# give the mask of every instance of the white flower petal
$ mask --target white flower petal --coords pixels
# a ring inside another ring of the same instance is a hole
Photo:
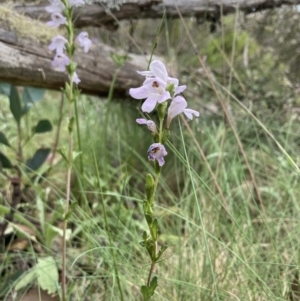
[[[179,80],[175,78],[169,77],[168,76],[167,80],[169,83],[173,83],[176,89],[177,85],[178,87],[179,81]]]
[[[179,96],[175,97],[173,101],[172,101],[170,106],[168,110],[168,119],[170,122],[173,118],[182,113],[187,106],[187,103],[183,97]]]
[[[158,60],[154,60],[150,65],[150,70],[154,75],[154,76],[159,78],[167,82],[168,76],[168,74],[165,66],[162,62]]]
[[[150,95],[145,101],[142,106],[142,108],[141,108],[143,112],[149,113],[153,111],[157,103],[157,97],[154,96],[156,95]]]
[[[147,124],[148,120],[141,118],[137,119],[136,118],[136,122],[139,124]]]
[[[152,71],[137,71],[138,74],[148,77],[150,76],[154,76]]]
[[[148,97],[149,95],[149,88],[145,86],[142,86],[138,88],[133,88],[129,89],[129,93],[131,96],[132,97],[136,99],[143,99]]]
[[[157,100],[158,103],[161,103],[167,100],[171,99],[171,96],[169,92],[168,91],[164,91],[163,94],[159,95],[159,98]]]
[[[175,95],[182,93],[186,88],[186,85],[184,85],[176,87],[175,91]]]
[[[187,116],[186,117],[190,119],[191,120],[193,120],[193,115],[195,115],[197,117],[201,116],[199,115],[201,114],[197,111],[190,109],[184,109],[183,113]]]

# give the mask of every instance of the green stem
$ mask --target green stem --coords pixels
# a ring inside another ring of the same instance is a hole
[[[76,125],[77,141],[78,145],[78,149],[81,154],[82,151],[81,135],[80,132],[80,126],[78,113],[77,98],[75,98],[74,101],[74,109]],[[83,158],[82,153],[79,157],[79,166],[80,174],[83,175],[84,173],[84,169]],[[79,203],[79,206],[83,205]]]
[[[69,115],[68,113],[69,120],[68,131],[69,135],[68,150],[68,167],[67,171],[66,192],[66,199],[64,213],[63,231],[62,254],[62,301],[67,301],[67,280],[66,282],[67,274],[66,264],[67,258],[67,252],[66,239],[67,227],[68,223],[67,216],[69,211],[69,207],[71,190],[71,179],[73,163],[72,157],[73,151],[73,107],[72,103],[74,100],[74,85],[72,79],[73,73],[76,71],[69,71],[69,88],[66,82],[65,89],[65,93],[67,94],[69,109]],[[70,8],[67,0],[63,0],[63,4],[64,4],[66,8],[65,10],[67,19],[67,23],[66,25],[68,33],[68,44],[67,53],[69,57],[71,67],[73,64],[73,43],[74,35],[73,31],[72,14],[72,8]]]
[[[68,222],[66,217],[68,213],[69,209],[71,180],[72,166],[72,153],[73,145],[72,132],[69,132],[69,138],[68,165],[67,175],[66,188],[66,200],[64,212],[63,234],[62,247],[62,297],[62,301],[66,301],[67,292],[66,281],[67,276],[66,275],[66,250],[67,252],[66,242],[67,224]],[[72,107],[70,103],[69,104],[69,118],[71,114],[72,116]]]
[[[148,224],[149,230],[151,236],[154,241],[154,249],[151,260],[152,261],[151,264],[148,276],[147,282],[147,286],[149,287],[151,282],[152,275],[155,267],[156,262],[157,250],[157,238],[155,239],[152,234],[151,227],[152,226]],[[154,191],[152,197],[150,201],[150,205],[153,209],[154,205],[155,197],[159,180],[161,173],[161,169],[160,167],[158,171],[156,168],[156,171],[154,183]],[[163,118],[158,122],[160,122],[159,129],[159,143],[163,142],[162,141],[163,125]]]
[[[155,263],[156,262],[152,261],[148,277],[147,281],[147,285],[148,287],[150,286],[151,278],[155,265]],[[157,248],[157,243],[155,243],[155,252]]]

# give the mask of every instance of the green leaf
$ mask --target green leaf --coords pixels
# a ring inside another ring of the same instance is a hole
[[[148,236],[146,231],[143,231],[143,235],[142,236],[144,240],[147,240]]]
[[[44,258],[39,258],[36,266],[36,270],[38,282],[39,286],[44,290],[48,291],[48,294],[53,294],[57,292],[59,276],[57,266],[55,261],[53,257],[49,256]]]
[[[157,284],[157,276],[154,276],[151,281],[150,284],[150,286],[144,286],[146,285],[141,286],[141,292],[143,296],[144,301],[149,301],[152,296],[154,295],[155,289],[156,289],[158,285]]]
[[[155,183],[152,175],[148,173],[146,177],[146,194],[148,202],[151,202],[155,189],[154,186],[155,188]]]
[[[33,283],[36,279],[36,269],[35,267],[31,269],[24,275],[25,276],[20,277],[20,279],[15,286],[15,290],[17,291],[23,288],[27,287]]]
[[[157,281],[157,276],[154,276],[151,281],[150,284],[149,288],[148,286],[148,291],[150,295],[150,296],[154,295],[155,290],[157,287],[158,286]]]
[[[24,104],[23,113],[24,115],[34,104],[43,99],[45,92],[45,90],[43,89],[31,87],[25,87],[22,96],[22,103]]]
[[[9,147],[11,147],[11,146],[8,140],[3,132],[0,132],[0,143],[1,143]]]
[[[4,94],[4,95],[8,96],[10,95],[11,85],[6,83],[0,83],[0,94]]]
[[[12,168],[13,166],[9,159],[2,153],[0,151],[0,169],[1,167],[4,168]]]
[[[21,105],[20,96],[18,91],[16,87],[12,85],[11,87],[9,99],[10,99],[10,109],[14,117],[18,124],[20,124],[20,122],[22,115],[22,109]]]
[[[43,133],[47,132],[52,131],[52,125],[50,121],[51,120],[45,119],[41,120],[39,120],[38,124],[33,128],[33,132],[36,133]]]
[[[149,226],[152,222],[153,220],[153,219],[151,215],[146,213],[145,216],[145,218]]]
[[[156,218],[155,218],[152,223],[151,228],[151,232],[152,236],[155,241],[157,240],[158,230],[158,222]]]
[[[156,258],[156,262],[159,260],[168,247],[168,245],[167,244],[163,244],[161,248],[157,254]]]
[[[44,149],[42,148],[37,150],[32,158],[27,160],[26,164],[27,168],[27,171],[34,171],[41,167],[43,163],[44,163],[48,156],[51,151],[51,149],[50,148],[46,148]]]
[[[141,287],[141,292],[143,296],[143,300],[146,301],[147,301],[151,298],[148,296],[148,287],[144,285],[142,286]]]

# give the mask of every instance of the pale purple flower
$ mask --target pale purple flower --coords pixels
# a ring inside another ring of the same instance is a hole
[[[142,111],[145,112],[149,113],[154,110],[155,107],[157,103],[161,103],[171,98],[171,96],[169,92],[165,90],[167,85],[165,81],[164,81],[159,78],[146,78],[146,79],[141,87],[137,88],[130,88],[129,93],[133,98],[138,99],[142,99],[146,98],[146,99],[142,106]]]
[[[150,161],[154,161],[156,159],[158,162],[159,166],[163,166],[165,162],[164,158],[163,157],[167,155],[167,152],[165,148],[162,144],[158,143],[153,143],[149,148],[147,152],[148,154],[148,158]]]
[[[92,42],[88,37],[88,33],[86,32],[82,32],[77,36],[76,41],[78,42],[79,46],[84,48],[84,52],[87,53],[89,50],[92,44]]]
[[[141,124],[146,124],[149,130],[156,134],[158,134],[157,129],[155,123],[151,120],[144,119],[142,118],[138,118],[140,119],[136,119],[136,121],[137,123],[143,125]]]
[[[181,85],[183,86],[177,86],[175,89],[175,95],[182,93],[186,88],[186,85]]]
[[[63,53],[64,48],[65,50],[65,45],[68,41],[63,36],[59,35],[58,35],[52,39],[52,43],[48,46],[48,49],[52,51],[55,50],[56,50],[56,53]]]
[[[82,0],[69,0],[69,3],[70,7],[77,7],[85,5],[85,2]]]
[[[65,7],[63,3],[59,0],[49,0],[49,1],[51,5],[46,7],[47,8],[45,8],[47,12],[52,13],[56,12],[61,13],[64,9]]]
[[[81,81],[78,76],[76,72],[74,72],[72,76],[72,82],[76,83],[78,85]]]
[[[155,60],[150,64],[149,69],[151,70],[147,71],[138,71],[138,73],[144,76],[149,77],[157,77],[166,82],[167,83],[172,83],[176,87],[178,86],[179,80],[175,78],[169,77],[165,66],[162,62],[158,60]]]
[[[177,95],[172,101],[168,109],[168,114],[166,126],[168,129],[172,119],[178,115],[182,113],[183,113],[187,116],[186,117],[192,120],[194,115],[197,117],[199,117],[199,112],[191,109],[187,109],[187,103],[183,96]]]
[[[183,110],[183,112],[186,116],[188,119],[193,120],[193,116],[199,117],[200,115],[201,114],[197,111],[191,109],[187,109],[187,108]]]
[[[53,27],[57,27],[61,25],[66,24],[67,20],[62,14],[58,12],[55,12],[51,14],[51,17],[52,21],[48,21],[47,24],[48,26]]]
[[[52,66],[55,67],[59,68],[60,71],[64,71],[66,70],[66,66],[70,64],[70,60],[65,54],[61,53],[57,53],[55,56],[53,61],[52,62]]]

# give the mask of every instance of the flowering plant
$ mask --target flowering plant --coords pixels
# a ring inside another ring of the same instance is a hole
[[[67,217],[69,214],[70,190],[71,182],[71,174],[73,162],[73,158],[77,154],[73,150],[73,123],[76,122],[77,136],[78,139],[79,153],[81,152],[81,146],[79,128],[79,122],[77,114],[77,99],[80,94],[80,92],[77,86],[81,81],[76,72],[77,65],[73,60],[74,52],[78,46],[84,49],[84,53],[88,52],[92,44],[87,32],[81,32],[75,39],[74,36],[73,11],[75,7],[80,7],[86,3],[82,0],[49,0],[50,5],[46,7],[46,11],[51,13],[51,20],[47,22],[47,25],[51,27],[58,27],[62,25],[66,28],[67,34],[67,38],[60,35],[55,36],[48,48],[51,51],[56,51],[51,65],[59,71],[63,72],[67,71],[69,79],[69,81],[65,83],[64,94],[68,100],[69,106],[69,120],[68,129],[69,135],[68,152],[67,156],[61,152],[67,163],[66,200],[65,205],[63,231],[62,258],[62,274],[61,278],[62,286],[62,300],[65,301],[67,297],[66,276],[66,243]],[[80,166],[81,172],[83,174],[83,168],[82,157]],[[73,116],[73,104],[74,106],[75,116]]]
[[[169,77],[165,66],[160,60],[155,60],[151,63],[148,71],[140,71],[139,74],[146,77],[142,86],[137,88],[130,88],[129,93],[134,99],[145,99],[141,109],[144,113],[151,113],[156,107],[158,112],[159,122],[158,129],[154,121],[141,118],[135,120],[139,124],[145,124],[152,133],[154,143],[148,148],[148,160],[154,161],[155,173],[154,177],[148,173],[146,177],[146,199],[143,204],[144,215],[147,223],[149,232],[144,231],[140,244],[145,247],[151,260],[151,264],[146,285],[141,285],[141,292],[145,301],[148,301],[154,294],[157,284],[157,277],[152,275],[154,271],[155,265],[159,260],[168,246],[164,244],[159,250],[158,245],[158,220],[154,216],[153,212],[155,195],[161,172],[162,167],[165,163],[164,157],[168,154],[164,145],[167,141],[169,136],[169,128],[172,120],[179,114],[184,113],[188,119],[192,120],[194,116],[198,117],[200,112],[187,108],[187,103],[182,93],[186,89],[185,85],[179,86],[179,80],[175,78]],[[165,128],[163,126],[165,120]]]

